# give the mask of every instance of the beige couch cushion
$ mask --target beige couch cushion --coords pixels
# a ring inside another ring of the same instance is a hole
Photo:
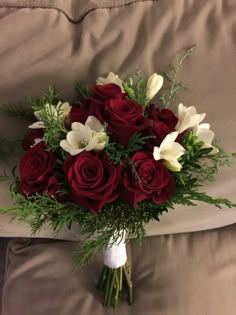
[[[3,292],[3,306],[2,315],[145,315],[235,315],[236,303],[235,297],[236,287],[236,225],[214,230],[163,236],[148,237],[139,248],[133,241],[128,244],[128,256],[132,267],[135,303],[130,307],[124,299],[116,309],[103,308],[100,294],[95,288],[102,266],[102,261],[100,256],[90,265],[79,269],[74,273],[72,272],[76,260],[72,252],[77,243],[65,241],[17,239],[11,241],[8,247],[5,281]]]
[[[186,48],[195,43],[199,44],[192,58],[183,66],[180,76],[191,87],[190,91],[182,94],[181,99],[185,105],[196,105],[200,112],[206,112],[213,129],[229,151],[235,151],[235,124],[236,110],[235,103],[236,95],[235,82],[236,78],[235,37],[236,0],[221,1],[217,0],[161,0],[157,1],[125,0],[71,0],[63,1],[43,0],[39,1],[15,0],[2,0],[0,4],[0,74],[0,103],[22,102],[30,95],[40,95],[46,91],[49,84],[57,86],[62,95],[70,99],[75,98],[74,86],[77,81],[92,83],[97,76],[105,74],[112,70],[124,78],[132,74],[137,66],[147,75],[155,71],[161,72],[172,62],[176,62],[178,57]],[[227,209],[221,211],[201,203],[197,208],[178,207],[162,217],[161,223],[154,222],[147,227],[147,234],[151,235],[208,229],[226,225],[236,222],[236,211]],[[234,168],[221,170],[217,182],[202,188],[214,196],[224,196],[236,200],[235,193],[236,181]],[[0,134],[7,139],[14,136],[19,138],[25,133],[27,124],[18,122],[14,119],[5,117],[0,114]],[[0,222],[0,236],[30,236],[29,226],[9,223],[9,216],[3,216]],[[9,182],[0,184],[0,204],[11,205],[8,194]],[[14,157],[8,156],[8,165],[0,164],[0,172],[5,168],[9,170],[18,161],[20,154],[13,153]],[[66,231],[57,237],[76,239],[77,235]],[[52,236],[51,231],[45,229],[40,235],[44,237]]]

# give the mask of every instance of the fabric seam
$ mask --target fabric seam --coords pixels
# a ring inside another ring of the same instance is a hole
[[[19,2],[18,6],[17,3],[11,5],[11,4],[7,5],[7,4],[4,5],[0,4],[0,8],[13,8],[21,10],[22,9],[42,9],[55,10],[63,14],[70,22],[74,24],[78,24],[82,22],[87,15],[93,11],[100,9],[112,10],[112,9],[125,7],[136,3],[153,2],[157,2],[161,0],[134,0],[131,2],[127,2],[116,0],[108,6],[108,5],[97,5],[90,4],[85,12],[82,12],[80,17],[76,18],[75,18],[65,9],[59,7],[53,6],[55,2],[51,0],[46,4],[36,5],[33,1],[29,1],[28,4],[23,2]]]

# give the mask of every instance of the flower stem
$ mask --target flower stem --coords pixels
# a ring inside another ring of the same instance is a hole
[[[128,289],[128,303],[131,305],[133,302],[133,297],[132,286],[133,286],[131,281],[129,269],[128,265],[124,265],[126,266],[123,266],[123,270],[125,279]]]
[[[104,296],[103,305],[108,307],[112,306],[116,307],[118,305],[121,293],[125,288],[128,292],[128,303],[131,305],[133,302],[133,287],[131,277],[131,271],[130,267],[127,262],[126,264],[116,269],[110,268],[104,265],[98,284],[98,288],[103,292]]]

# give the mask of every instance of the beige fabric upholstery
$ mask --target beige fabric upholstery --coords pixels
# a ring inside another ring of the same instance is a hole
[[[75,273],[72,272],[76,260],[72,252],[77,243],[65,241],[17,239],[10,242],[8,249],[5,282],[3,290],[3,308],[2,315],[89,315],[177,315],[235,315],[236,303],[235,297],[236,287],[236,225],[215,230],[164,236],[149,237],[139,248],[133,241],[128,244],[128,256],[131,263],[133,276],[135,303],[129,307],[124,299],[116,309],[106,309],[100,304],[101,295],[95,288],[102,265],[101,257],[97,258],[92,265],[78,269]]]
[[[236,75],[235,41],[236,15],[236,0],[161,0],[157,1],[125,0],[69,0],[65,1],[41,0],[30,1],[24,0],[1,0],[0,5],[0,103],[23,102],[27,96],[40,95],[46,91],[49,84],[55,84],[63,96],[70,99],[75,98],[74,86],[77,81],[92,83],[97,76],[105,74],[112,70],[124,78],[132,74],[137,66],[147,75],[155,71],[161,72],[172,62],[176,62],[178,57],[186,48],[195,43],[199,44],[194,54],[182,68],[180,76],[192,89],[182,94],[181,101],[187,105],[195,105],[199,112],[207,112],[207,118],[216,134],[222,141],[226,150],[235,151],[235,125],[236,109],[235,105],[236,93],[235,85]],[[208,229],[226,225],[236,222],[236,211],[227,209],[220,211],[212,207],[201,204],[197,208],[176,207],[176,210],[164,215],[160,223],[152,223],[147,228],[147,234],[151,235]],[[235,167],[220,171],[217,182],[202,188],[214,196],[225,196],[235,201]],[[15,137],[20,138],[26,131],[27,123],[20,123],[16,119],[4,117],[1,113],[0,118],[0,134],[6,138]],[[9,224],[9,216],[2,216],[0,222],[0,236],[30,236],[30,230],[25,224],[20,226],[14,222]],[[11,205],[8,193],[9,183],[0,183],[0,204]],[[20,154],[15,152],[8,156],[8,165],[0,164],[0,172],[5,168],[9,171],[18,161]],[[57,237],[76,239],[76,234],[66,231]],[[46,228],[40,236],[49,238],[53,234]]]
[[[6,250],[8,243],[9,239],[5,238],[0,238],[0,297],[2,296],[2,289],[4,281],[5,267],[6,254]],[[1,310],[2,302],[0,298],[0,314],[1,314]]]

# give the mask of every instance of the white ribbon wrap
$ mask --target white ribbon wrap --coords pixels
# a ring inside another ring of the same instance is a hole
[[[109,247],[107,247],[104,251],[103,256],[104,254],[104,265],[105,265],[112,269],[116,269],[126,264],[127,258],[126,247],[125,240],[124,239],[120,240],[120,239],[115,243],[114,243]]]

